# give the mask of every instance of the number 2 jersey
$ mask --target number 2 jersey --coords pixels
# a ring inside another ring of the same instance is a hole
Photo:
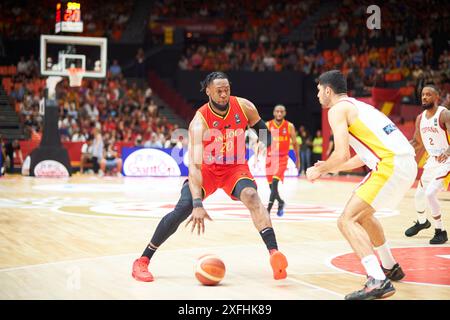
[[[449,148],[450,142],[448,134],[445,128],[442,127],[439,120],[442,112],[447,109],[443,106],[439,106],[435,114],[431,118],[427,119],[426,114],[426,109],[420,116],[420,123],[419,125],[421,137],[423,144],[427,152],[430,157],[427,161],[426,167],[444,165],[438,163],[435,158],[441,154]],[[446,164],[450,164],[450,159],[447,159]]]

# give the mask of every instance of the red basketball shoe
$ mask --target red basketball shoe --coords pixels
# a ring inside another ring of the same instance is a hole
[[[136,280],[144,282],[150,282],[154,281],[154,278],[152,274],[148,271],[149,259],[149,258],[144,256],[137,259],[134,261],[133,266],[132,275]]]
[[[279,280],[284,279],[287,277],[286,267],[287,269],[288,263],[286,257],[280,252],[277,250],[273,249],[271,250],[270,251],[270,263],[273,270],[273,276],[275,280]]]

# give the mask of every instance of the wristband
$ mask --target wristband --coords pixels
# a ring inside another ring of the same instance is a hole
[[[193,198],[192,205],[193,203],[193,208],[203,207],[202,200],[201,198],[195,198],[194,200]]]

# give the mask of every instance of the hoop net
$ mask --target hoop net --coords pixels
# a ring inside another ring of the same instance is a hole
[[[69,78],[69,83],[71,87],[77,87],[81,86],[82,81],[85,70],[80,68],[68,68]]]

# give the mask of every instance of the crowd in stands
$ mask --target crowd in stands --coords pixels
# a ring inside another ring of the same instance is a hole
[[[42,34],[54,34],[55,24],[56,2],[43,0],[31,1],[27,0],[23,1],[8,0],[0,2],[0,35],[6,39],[36,39]],[[81,5],[81,19],[84,24],[84,35],[88,36],[107,37],[110,39],[119,40],[131,14],[133,2],[129,1],[79,1]]]
[[[260,43],[254,50],[248,45],[243,46],[231,42],[222,47],[217,47],[202,45],[195,47],[188,47],[185,54],[179,62],[179,68],[183,70],[201,70],[206,71],[219,70],[228,71],[232,70],[255,71],[278,71],[293,70],[316,76],[327,70],[338,68],[349,77],[349,87],[358,92],[364,92],[366,88],[374,86],[385,87],[388,82],[404,80],[406,85],[416,88],[422,84],[431,82],[437,84],[442,90],[444,100],[450,106],[447,96],[450,92],[450,53],[446,50],[439,56],[436,69],[431,66],[431,57],[432,51],[429,38],[424,39],[419,35],[416,39],[401,46],[385,48],[369,47],[366,43],[357,48],[354,44],[350,46],[344,39],[337,50],[326,50],[318,53],[314,43],[305,47],[302,43],[296,46],[291,43],[266,46]]]
[[[282,36],[286,36],[294,29],[315,9],[319,7],[320,2],[309,0],[305,1],[287,0],[274,1],[266,0],[256,1],[248,0],[223,2],[218,0],[204,1],[160,0],[155,2],[151,12],[150,21],[151,29],[155,29],[161,23],[168,21],[187,20],[196,21],[200,24],[206,22],[215,23],[218,27],[217,32],[222,33],[230,40],[240,42],[254,42],[258,41],[267,42],[276,42]]]
[[[439,33],[448,33],[450,29],[448,22],[450,15],[450,6],[444,2],[433,0],[387,1],[379,5],[380,11],[381,25],[380,29],[368,30],[366,23],[368,15],[367,8],[374,4],[372,0],[344,0],[340,4],[329,16],[322,16],[313,31],[317,40],[327,40],[345,37],[351,42],[363,39],[370,40],[382,39],[382,42],[404,42],[416,38],[419,33],[426,38],[426,34]]]
[[[395,1],[384,3],[381,7],[382,26],[380,30],[369,30],[366,25],[368,15],[367,8],[371,5],[370,1],[345,0],[337,4],[336,8],[321,18],[309,31],[313,33],[313,40],[309,42],[292,42],[287,36],[307,17],[316,11],[321,2],[302,2],[282,1],[273,5],[262,2],[243,1],[236,4],[212,3],[199,3],[195,5],[182,5],[177,0],[159,1],[153,12],[153,19],[163,16],[169,18],[191,17],[201,22],[207,16],[215,21],[223,22],[226,29],[222,38],[226,42],[212,43],[205,41],[188,43],[179,62],[179,68],[183,70],[212,70],[277,71],[294,70],[315,76],[331,68],[339,68],[350,78],[349,86],[360,95],[367,94],[371,86],[385,87],[396,81],[403,81],[403,86],[409,87],[410,95],[415,94],[417,103],[417,93],[424,81],[432,81],[443,89],[443,98],[447,101],[450,68],[448,51],[437,52],[433,42],[433,36],[450,32],[448,21],[450,14],[450,6],[433,0],[422,1],[414,0],[409,2]],[[176,2],[177,6],[167,6]]]
[[[119,143],[129,146],[138,146],[159,148],[184,147],[186,142],[173,134],[179,125],[170,123],[166,117],[159,115],[160,107],[155,103],[151,87],[139,87],[136,82],[129,83],[122,75],[120,66],[117,61],[113,61],[106,78],[101,80],[84,78],[80,87],[70,87],[68,79],[64,78],[56,87],[59,115],[58,125],[61,141],[83,142],[100,138],[103,144],[102,153],[97,155],[100,164],[100,159],[109,152],[108,148]],[[26,133],[32,140],[41,141],[43,118],[39,111],[39,106],[44,96],[45,80],[36,74],[34,58],[31,56],[27,62],[24,57],[18,62],[17,73],[9,82],[2,82],[5,89],[22,120]]]

